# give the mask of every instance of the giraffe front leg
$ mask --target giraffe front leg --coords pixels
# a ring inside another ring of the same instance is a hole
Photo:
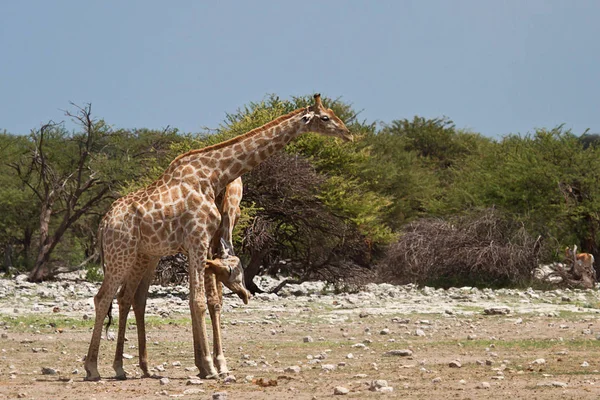
[[[206,257],[206,246],[204,250],[198,254],[190,254],[189,270],[190,274],[190,306],[194,337],[194,348],[195,362],[200,372],[200,377],[204,379],[214,379],[219,377],[215,368],[210,354],[205,320],[207,305],[204,284],[204,264]]]
[[[221,283],[217,281],[215,274],[211,272],[205,271],[206,276],[205,283],[206,288],[209,313],[210,314],[213,331],[213,360],[219,375],[221,377],[227,376],[229,374],[222,346],[222,337],[221,332],[220,317],[222,306],[222,288]]]

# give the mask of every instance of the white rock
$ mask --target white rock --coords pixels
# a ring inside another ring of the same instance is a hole
[[[169,379],[165,377],[164,377],[159,380],[160,385],[167,385],[169,383]]]
[[[387,387],[388,385],[386,380],[374,380],[372,381],[371,381],[369,390],[374,391],[380,391],[382,387]]]
[[[489,389],[491,387],[490,383],[486,382],[480,382],[476,387],[476,388],[481,389]]]
[[[350,392],[349,389],[346,388],[341,386],[338,386],[334,388],[334,395],[346,395]]]
[[[293,373],[297,374],[301,372],[301,367],[299,366],[290,366],[286,368],[285,367],[284,372],[289,373]]]

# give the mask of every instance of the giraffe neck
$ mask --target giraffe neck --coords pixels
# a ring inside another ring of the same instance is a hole
[[[215,194],[221,192],[227,184],[245,173],[250,171],[273,154],[283,149],[288,143],[306,130],[303,118],[306,109],[298,109],[247,133],[222,143],[212,146],[197,150],[193,150],[178,157],[174,160],[171,166],[195,163],[199,166],[199,174],[207,176]]]

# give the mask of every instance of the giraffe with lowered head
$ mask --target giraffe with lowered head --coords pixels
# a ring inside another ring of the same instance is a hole
[[[218,196],[217,203],[219,211],[222,216],[221,224],[212,242],[210,255],[218,258],[206,260],[205,281],[206,294],[213,332],[213,360],[219,376],[224,376],[229,373],[223,351],[220,318],[223,301],[222,283],[242,299],[244,303],[248,304],[250,294],[244,285],[244,274],[243,267],[239,258],[235,256],[233,248],[233,230],[240,216],[240,207],[243,191],[242,179],[238,178],[227,185],[226,189]],[[155,264],[150,272],[143,277],[134,297],[134,308],[141,312],[142,319],[137,321],[139,358],[139,366],[142,370],[144,378],[149,376],[145,331],[145,322],[143,317],[145,313],[145,304],[150,281],[153,279]],[[125,325],[127,310],[123,310],[123,306],[119,303],[120,309],[125,313],[120,315],[119,331],[113,367],[117,373],[117,379],[125,379],[126,377],[123,367],[123,352],[125,337]],[[118,301],[123,302],[120,296]]]
[[[189,265],[190,304],[195,362],[202,378],[218,377],[209,349],[205,318],[207,307],[205,288],[205,266],[210,246],[222,220],[215,200],[229,183],[254,168],[302,133],[313,132],[352,141],[349,130],[333,111],[322,106],[320,95],[315,95],[314,105],[295,110],[245,134],[215,145],[185,153],[174,159],[161,177],[148,186],[116,200],[103,220],[103,251],[105,274],[104,280],[94,300],[96,315],[93,331],[85,363],[86,380],[100,380],[97,364],[103,321],[118,290],[119,312],[125,315],[133,303],[137,322],[143,319],[143,310],[139,306],[147,290],[137,290],[143,278],[149,284],[146,276],[154,273],[154,265],[160,256],[183,252],[188,255]],[[117,370],[117,376],[124,376],[124,372]]]

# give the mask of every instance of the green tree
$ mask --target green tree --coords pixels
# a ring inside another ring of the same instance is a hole
[[[508,212],[517,220],[522,221],[530,231],[554,239],[563,245],[576,243],[585,251],[598,256],[598,242],[600,198],[600,154],[595,146],[585,147],[580,139],[568,130],[558,127],[551,130],[539,129],[532,135],[510,135],[486,150],[467,159],[462,167],[456,171],[455,183],[449,193],[446,212],[459,212],[470,208],[495,206]]]

